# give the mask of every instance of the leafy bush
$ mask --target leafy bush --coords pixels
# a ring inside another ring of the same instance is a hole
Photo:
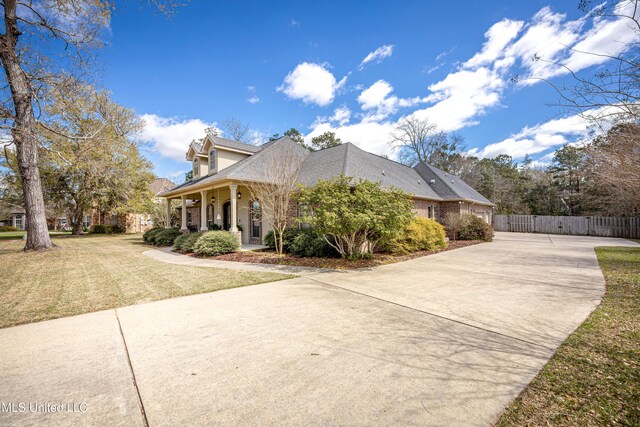
[[[151,244],[153,244],[153,241],[155,237],[159,232],[163,230],[162,228],[152,228],[144,233],[143,235],[143,239],[144,243]]]
[[[289,244],[289,252],[295,256],[304,257],[339,257],[340,255],[323,237],[319,235],[313,230],[302,230],[295,235]]]
[[[446,247],[447,245],[444,227],[434,220],[422,217],[416,217],[408,224],[400,235],[390,241],[386,248],[395,253],[402,253],[404,254],[424,250],[433,250]]]
[[[321,235],[333,240],[342,257],[352,259],[362,258],[367,254],[371,254],[378,243],[392,238],[399,234],[414,216],[412,209],[413,205],[409,194],[397,188],[382,188],[380,183],[361,179],[355,180],[350,177],[340,176],[330,180],[320,180],[312,187],[300,187],[296,197],[298,202],[307,207],[310,214],[302,217],[300,221],[307,223]]]
[[[286,229],[283,234],[283,253],[289,253],[293,241],[302,231],[298,229],[293,228],[289,229]],[[275,235],[272,229],[264,236],[263,241],[264,245],[272,249],[275,249]]]
[[[15,227],[11,226],[0,226],[0,232],[6,232],[19,231],[19,229]]]
[[[176,238],[182,234],[180,230],[176,228],[171,228],[169,229],[162,229],[154,235],[152,241],[149,242],[156,246],[172,246]]]
[[[95,234],[119,234],[124,233],[123,228],[118,225],[102,224],[93,224],[89,229],[90,233]]]
[[[221,230],[221,228],[218,224],[214,223],[212,223],[208,225],[208,230],[210,231],[214,231]]]
[[[193,246],[193,250],[197,255],[214,256],[234,252],[240,249],[240,243],[235,235],[226,231],[209,231],[201,235]]]
[[[459,233],[459,240],[477,240],[492,241],[494,233],[492,227],[480,218],[472,214],[464,213],[461,216],[461,222],[462,222]]]
[[[195,244],[199,237],[205,233],[204,231],[200,231],[191,233],[183,234],[179,236],[175,239],[173,247],[175,251],[182,253],[192,253]]]

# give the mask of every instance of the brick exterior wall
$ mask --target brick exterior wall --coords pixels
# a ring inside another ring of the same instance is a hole
[[[416,216],[435,219],[436,221],[440,221],[440,203],[426,200],[414,199],[413,202],[414,208],[413,210]],[[430,213],[430,209],[431,207],[431,216]]]

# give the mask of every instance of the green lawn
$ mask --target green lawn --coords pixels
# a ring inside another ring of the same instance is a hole
[[[498,426],[545,425],[561,426],[640,425],[640,248],[605,247],[595,249],[606,281],[606,293],[600,305],[580,327],[564,342],[538,375],[504,413],[497,423]]]
[[[9,231],[7,232],[0,232],[0,240],[11,240],[22,239],[26,235],[26,231]],[[49,235],[51,236],[70,235],[70,232],[58,231],[49,231]]]
[[[142,243],[141,235],[61,237],[55,239],[56,249],[44,252],[22,253],[23,242],[19,240],[0,240],[0,328],[5,327],[169,298],[261,283],[284,279],[293,276],[274,273],[241,272],[221,269],[176,265],[159,262],[140,254],[150,248]]]

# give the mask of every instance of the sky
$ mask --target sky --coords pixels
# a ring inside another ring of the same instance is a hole
[[[450,2],[404,1],[229,1],[193,0],[169,19],[133,2],[122,2],[112,18],[109,43],[102,53],[103,82],[118,103],[133,109],[145,120],[143,153],[152,161],[157,175],[180,181],[190,166],[184,158],[191,139],[204,137],[204,128],[216,126],[229,117],[249,123],[257,143],[294,126],[308,139],[328,130],[368,151],[395,157],[396,153],[389,144],[389,135],[398,120],[410,116],[428,120],[442,130],[463,135],[469,153],[483,158],[506,153],[518,161],[528,154],[540,165],[550,161],[556,148],[586,138],[588,126],[577,116],[554,105],[559,98],[544,78],[558,85],[572,84],[564,69],[547,61],[565,64],[578,73],[592,74],[608,65],[602,57],[580,52],[617,53],[633,35],[626,22],[587,16],[578,7],[579,1],[462,1]],[[531,60],[536,55],[545,61]]]

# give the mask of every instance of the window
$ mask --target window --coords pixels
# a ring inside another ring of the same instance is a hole
[[[209,154],[209,172],[212,173],[216,171],[216,150],[211,150]]]
[[[88,228],[91,224],[91,216],[89,215],[85,215],[83,218],[83,228]]]
[[[307,206],[303,204],[299,203],[298,202],[297,211],[297,216],[300,218],[306,216],[311,216],[311,213]],[[309,229],[311,225],[307,222],[298,222],[299,229]]]
[[[23,229],[23,219],[22,215],[16,215],[15,218],[15,227],[19,229]]]
[[[193,176],[194,178],[198,176],[199,176],[198,159],[199,158],[195,158],[193,161],[193,167],[192,172],[193,170]]]
[[[433,218],[433,206],[431,205],[429,205],[427,209],[427,217],[429,218]]]
[[[192,221],[192,214],[191,212],[187,212],[187,225],[191,225]]]

